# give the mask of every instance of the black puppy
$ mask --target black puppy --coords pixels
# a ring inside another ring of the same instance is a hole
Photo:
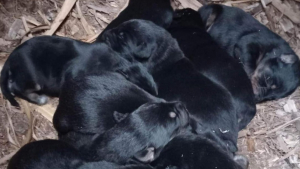
[[[102,36],[106,31],[116,27],[126,21],[133,19],[142,19],[151,21],[158,25],[163,27],[166,28],[171,24],[173,16],[173,10],[170,3],[170,0],[129,0],[128,6],[104,29],[97,39],[96,42],[100,42]],[[122,40],[121,38],[120,36],[120,40]]]
[[[55,128],[58,132],[61,139],[66,140],[73,140],[72,144],[79,146],[84,143],[83,140],[88,139],[87,136],[81,136],[80,133],[89,134],[101,134],[114,126],[119,121],[123,119],[126,115],[126,113],[130,113],[143,104],[149,102],[161,102],[163,99],[156,98],[134,84],[127,80],[123,73],[103,71],[103,72],[93,74],[78,76],[74,78],[67,79],[63,85],[57,109],[54,115],[53,122]],[[134,66],[126,67],[128,73],[132,69],[137,68]],[[82,139],[77,139],[81,137],[86,137]]]
[[[216,44],[211,37],[206,31],[200,17],[198,12],[191,9],[175,10],[174,19],[169,29],[168,29],[172,36],[177,40],[182,51],[184,52],[185,56],[191,60],[199,71],[208,78],[225,88],[230,92],[234,99],[235,103],[234,105],[237,112],[240,130],[244,128],[249,123],[256,113],[256,108],[251,83],[241,64],[236,60],[227,54],[228,53]]]
[[[48,97],[46,96],[58,97],[62,83],[63,83],[65,74],[72,76],[93,71],[109,70],[121,66],[130,65],[130,63],[119,56],[106,45],[102,43],[90,44],[66,38],[44,36],[30,39],[15,49],[9,57],[6,62],[1,73],[1,89],[4,96],[9,100],[13,106],[20,106],[14,98],[16,96],[29,101],[30,102],[41,105],[47,103]],[[143,76],[147,75],[144,77],[146,81],[138,84],[146,90],[155,94],[156,88],[152,78],[142,67],[137,65],[137,71],[127,72],[128,74],[133,73],[135,74],[128,77]],[[137,72],[138,69],[141,72]],[[137,82],[134,79],[133,82]]]
[[[236,111],[234,107],[234,101],[228,90],[217,83],[210,80],[199,72],[190,61],[186,58],[180,49],[175,39],[165,30],[149,21],[137,20],[132,20],[122,24],[118,27],[107,31],[103,36],[107,44],[124,57],[129,60],[133,60],[142,63],[153,77],[158,87],[158,96],[169,101],[178,100],[184,102],[193,118],[198,123],[191,123],[195,131],[200,134],[213,131],[220,140],[219,144],[229,148],[233,153],[237,150],[236,145],[238,129],[238,123]],[[120,34],[124,37],[122,43],[117,39]]]
[[[300,62],[298,57],[286,42],[279,36],[271,31],[252,17],[252,16],[237,8],[220,5],[207,5],[199,9],[199,12],[206,25],[209,34],[232,56],[240,60],[244,66],[245,71],[251,79],[254,92],[257,102],[282,98],[292,93],[300,83]]]
[[[176,137],[169,142],[163,149],[158,159],[154,161],[151,165],[155,166],[156,169],[163,169],[169,167],[176,169],[222,169],[247,169],[248,165],[248,160],[244,157],[239,155],[235,155],[234,158],[231,153],[225,151],[218,145],[214,141],[202,136],[191,134],[183,134]]]
[[[145,165],[133,165],[119,166],[119,165],[103,161],[95,162],[87,162],[82,159],[79,151],[78,151],[69,145],[63,142],[56,140],[44,140],[30,143],[24,146],[13,156],[8,165],[8,169],[151,169],[152,167]]]
[[[109,130],[102,135],[96,136],[87,145],[80,148],[80,151],[84,153],[85,158],[90,161],[96,161],[103,160],[120,164],[126,164],[128,160],[134,157],[143,162],[151,162],[158,156],[161,149],[177,134],[188,126],[189,120],[188,112],[181,102],[166,102],[164,103],[147,103],[141,106],[114,127]]]

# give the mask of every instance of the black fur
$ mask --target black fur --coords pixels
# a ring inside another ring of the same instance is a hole
[[[127,117],[102,135],[96,136],[86,145],[79,149],[84,153],[84,158],[91,161],[96,161],[103,160],[120,164],[126,164],[131,158],[135,157],[140,160],[147,162],[152,161],[158,156],[161,149],[177,134],[188,126],[189,117],[188,113],[182,103],[178,102],[166,102],[162,103],[147,103],[141,106]],[[147,157],[147,152],[151,153],[155,153]],[[142,150],[146,153],[141,153]],[[146,159],[142,156],[145,155]]]
[[[178,42],[181,49],[184,53],[186,57],[190,59],[195,65],[198,71],[211,80],[225,88],[230,92],[233,97],[235,102],[234,105],[237,112],[240,130],[246,127],[246,126],[253,118],[256,112],[256,108],[251,83],[241,64],[233,58],[228,55],[227,52],[218,46],[206,31],[198,12],[191,9],[175,10],[174,19],[169,29],[168,29],[171,34]]]
[[[106,43],[122,56],[129,60],[133,60],[142,63],[153,77],[158,87],[158,96],[169,101],[174,101],[176,100],[184,102],[196,123],[192,123],[194,129],[197,133],[202,134],[209,132],[214,132],[219,139],[219,143],[228,148],[233,152],[237,150],[236,145],[238,129],[238,123],[236,111],[234,108],[234,102],[232,97],[228,90],[215,82],[210,80],[199,72],[189,60],[184,55],[177,43],[167,31],[149,21],[137,20],[131,20],[122,24],[117,28],[109,30],[103,35],[106,40]],[[121,32],[124,38],[121,43],[117,37]]]
[[[133,19],[142,19],[151,21],[158,25],[163,27],[166,28],[171,24],[173,17],[173,10],[170,3],[170,0],[129,0],[128,6],[104,29],[97,39],[96,42],[100,42],[103,34],[106,31],[116,27],[126,21]]]
[[[30,39],[15,49],[9,57],[5,64],[1,73],[1,89],[5,97],[15,106],[20,106],[14,98],[16,96],[36,104],[46,104],[48,99],[47,96],[58,97],[65,75],[71,77],[96,71],[109,70],[120,67],[121,66],[125,68],[124,72],[130,74],[129,79],[136,83],[146,90],[154,94],[156,93],[156,86],[152,78],[141,65],[136,65],[136,69],[131,69],[131,71],[127,71],[126,68],[130,63],[111,50],[108,46],[102,43],[90,44],[66,38],[58,37],[43,36]],[[136,81],[135,78],[139,76],[140,70],[142,75],[146,75],[144,81]]]
[[[30,143],[24,146],[13,156],[8,165],[8,169],[151,169],[152,167],[145,165],[133,165],[119,166],[119,165],[103,161],[95,162],[87,162],[82,159],[80,153],[75,149],[69,145],[63,142],[56,140],[44,140]]]
[[[129,81],[120,73],[104,71],[102,72],[88,75],[78,76],[75,78],[71,78],[66,80],[62,87],[62,91],[60,95],[59,103],[53,119],[53,123],[55,128],[58,132],[61,139],[68,140],[73,144],[79,146],[84,143],[84,139],[90,140],[79,133],[83,133],[85,135],[101,134],[114,126],[117,122],[117,118],[115,113],[120,113],[124,114],[133,112],[136,109],[143,104],[149,102],[158,102],[163,100],[153,96]],[[136,66],[126,67],[127,71]],[[83,136],[83,140],[78,138],[82,138]]]
[[[214,141],[202,136],[190,134],[185,134],[176,137],[167,144],[162,151],[158,159],[154,161],[151,165],[152,165],[157,169],[163,169],[169,167],[176,169],[246,169],[248,165],[248,162],[246,158],[244,158],[244,161],[240,161],[243,163],[238,163],[234,160],[239,158],[233,157],[231,153],[225,151]]]
[[[233,7],[229,7],[221,5],[207,5],[199,9],[200,14],[208,29],[208,33],[216,40],[220,46],[227,50],[230,55],[240,60],[244,66],[245,71],[251,79],[256,101],[261,102],[267,100],[272,100],[286,97],[294,91],[300,83],[300,62],[298,57],[286,42],[279,36],[260,23],[249,14],[245,13],[243,10]],[[212,22],[207,22],[208,18],[214,18]]]

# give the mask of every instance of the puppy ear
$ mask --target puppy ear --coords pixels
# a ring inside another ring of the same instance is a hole
[[[140,161],[145,163],[149,163],[153,161],[154,161],[155,157],[155,148],[153,147],[149,147],[145,149],[138,152],[134,155],[135,158]]]
[[[282,54],[280,57],[280,61],[282,61],[284,63],[288,64],[292,64],[297,61],[297,56],[293,54]]]
[[[126,118],[129,114],[127,112],[126,114],[117,112],[118,111],[114,111],[113,115],[115,120],[119,123],[120,122]]]
[[[240,155],[235,155],[234,157],[234,161],[239,165],[243,168],[241,169],[247,169],[249,164],[249,162],[247,158],[247,157]]]

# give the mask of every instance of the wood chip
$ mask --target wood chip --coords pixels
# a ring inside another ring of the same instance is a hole
[[[273,0],[272,2],[272,6],[273,5],[281,12],[293,21],[294,23],[299,24],[300,22],[300,11],[294,12],[296,11],[290,10],[292,9],[285,4],[280,1],[282,0]]]
[[[267,8],[267,5],[273,1],[271,0],[261,0],[261,3],[264,8]]]
[[[201,4],[201,3],[196,0],[178,0],[181,4],[183,8],[190,8],[196,10],[197,10],[204,5]]]
[[[1,158],[0,161],[0,165],[5,163],[9,160],[16,154],[18,150],[16,150],[7,155],[3,155],[5,156]]]
[[[288,19],[284,18],[281,18],[283,19],[279,21],[280,24],[282,28],[285,32],[289,32],[290,30],[294,28],[294,26],[292,22]]]
[[[39,9],[38,11],[39,16],[40,15],[43,20],[45,24],[50,25],[52,24],[47,20],[47,19],[44,13],[42,13]]]
[[[106,14],[115,13],[119,10],[118,9],[114,8],[108,8],[102,7],[98,7],[94,5],[87,5],[87,7],[95,10],[101,12],[108,13]]]
[[[77,0],[65,0],[60,12],[58,14],[52,24],[50,30],[46,31],[44,35],[53,35],[64,20],[71,10],[75,4]]]
[[[80,8],[79,1],[77,1],[76,4],[76,8],[79,16],[78,16],[81,22],[84,29],[88,35],[93,35],[93,33],[91,29],[90,31],[89,25],[85,18],[84,17]]]
[[[22,21],[26,32],[31,32],[30,31],[30,28],[29,30],[26,20],[24,16],[22,16]],[[31,33],[29,33],[28,36],[28,37],[32,38],[30,37],[33,37]]]

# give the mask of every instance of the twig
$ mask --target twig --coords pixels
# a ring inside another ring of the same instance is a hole
[[[259,0],[241,0],[237,1],[227,1],[230,2],[232,4],[244,3],[249,2],[259,2]]]
[[[19,148],[20,146],[20,144],[17,139],[14,128],[12,121],[6,108],[5,104],[3,104],[3,106],[7,116],[9,124],[10,125],[12,129],[12,133],[14,137],[15,140],[14,140]]]
[[[295,12],[288,7],[288,6],[280,2],[282,1],[279,0],[273,0],[272,3],[279,11],[285,15],[295,23],[298,24],[300,23],[300,14],[299,12]]]
[[[22,16],[22,21],[26,32],[31,32],[30,31],[30,30],[27,24],[26,20],[24,16]],[[33,37],[31,33],[29,33],[28,36],[28,37],[32,38],[30,37]]]
[[[26,136],[22,143],[22,147],[23,146],[28,143],[29,143],[32,137],[32,117],[30,109],[27,101],[23,100],[21,100],[21,104],[23,108],[26,115],[27,115],[29,126],[27,131]]]
[[[26,21],[36,26],[38,26],[43,25],[41,23],[36,20],[31,18],[25,17]]]
[[[45,15],[39,10],[38,11],[39,16],[40,15],[43,20],[45,24],[50,25],[52,24],[47,20],[47,19]]]
[[[9,160],[16,154],[18,150],[16,150],[10,153],[11,154],[6,155],[2,158],[0,160],[0,165],[5,163],[5,162]]]
[[[50,30],[46,31],[45,34],[46,35],[53,35],[61,24],[71,10],[75,4],[77,0],[65,0],[65,1],[61,9],[61,11],[60,11],[55,19],[52,24]]]
[[[294,119],[279,126],[265,133],[268,135],[274,132],[283,128],[284,128],[292,123],[293,123],[298,120],[300,120],[300,117],[298,117]]]
[[[78,16],[81,22],[83,27],[87,34],[92,35],[93,35],[93,32],[89,29],[89,25],[87,21],[85,19],[80,8],[79,1],[76,2],[76,7],[78,14]]]
[[[200,3],[196,0],[178,0],[184,8],[193,8],[191,9],[198,10],[201,6],[202,8],[202,4]]]
[[[26,35],[30,33],[34,33],[42,30],[49,30],[50,28],[50,26],[46,25],[47,26],[44,25],[40,25],[42,26],[38,26],[31,29],[25,33],[21,39],[23,39]]]
[[[112,13],[117,12],[117,10],[113,8],[112,10],[102,7],[98,7],[93,5],[87,5],[87,7],[93,9],[97,11],[102,12],[109,14]]]
[[[295,154],[295,152],[299,149],[299,145],[297,145],[294,149],[290,151],[286,154],[277,160],[275,161],[282,161],[294,154]]]

